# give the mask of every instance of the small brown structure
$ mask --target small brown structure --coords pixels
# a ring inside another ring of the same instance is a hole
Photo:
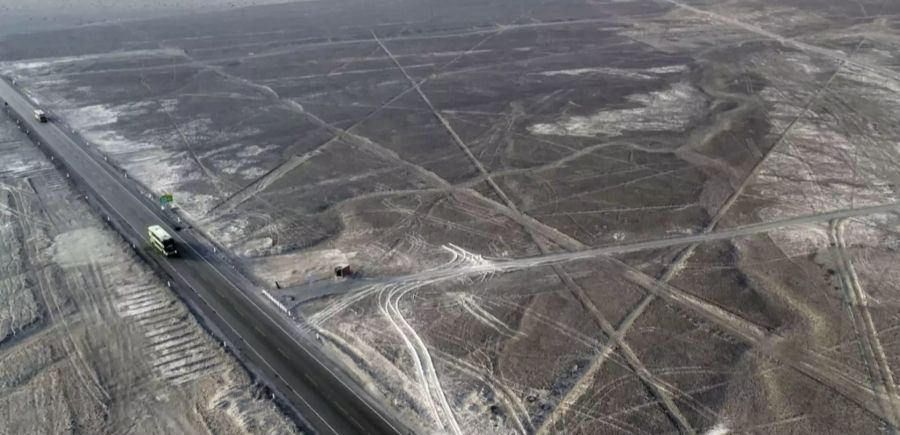
[[[351,271],[349,264],[338,264],[334,269],[335,277],[339,278],[350,277]]]

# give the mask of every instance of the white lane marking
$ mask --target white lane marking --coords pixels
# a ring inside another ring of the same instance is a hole
[[[201,259],[239,294],[252,305],[305,352],[309,358],[315,361],[388,426],[397,433],[402,433],[351,388],[325,364],[310,352],[308,348],[296,339],[291,333],[287,331],[264,310],[250,298],[233,282],[214,266],[209,260],[194,249],[190,244],[184,243],[184,239],[176,231],[171,231],[179,241],[190,249],[197,257]],[[89,162],[103,171],[120,187],[154,218],[159,217],[141,199],[137,197],[112,173],[96,161],[86,151],[67,135],[55,123],[46,125],[57,131],[57,135],[63,137],[87,158]],[[339,433],[330,426],[312,406],[289,385],[285,382],[289,389],[327,426],[335,433]],[[247,345],[275,374],[284,379],[256,350],[248,341],[244,340]],[[143,234],[132,225],[110,204],[110,208],[140,237]],[[239,337],[243,338],[232,326],[213,309],[213,312]],[[197,291],[192,288],[190,289],[212,310],[212,306]],[[27,106],[32,105],[15,91],[12,92]],[[170,269],[174,272],[183,280],[187,282],[183,275],[170,265]],[[163,224],[170,231],[171,227],[163,220]],[[158,259],[168,263],[172,262],[166,259]],[[335,404],[339,409],[344,410],[339,405]],[[4,81],[3,85],[8,86]]]

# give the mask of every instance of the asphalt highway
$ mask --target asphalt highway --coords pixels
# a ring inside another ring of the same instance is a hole
[[[279,397],[301,415],[301,420],[319,434],[394,434],[411,432],[380,405],[371,399],[322,353],[317,342],[294,332],[298,325],[278,312],[224,260],[215,254],[207,241],[191,230],[175,231],[171,219],[154,201],[140,194],[139,187],[124,174],[79,142],[77,137],[54,122],[40,123],[32,116],[35,106],[6,81],[0,80],[0,98],[42,150],[47,153],[120,233],[161,271],[174,288],[228,344],[245,364],[275,390]],[[178,258],[164,258],[145,248],[146,228],[154,224],[160,225],[174,237],[181,253]]]

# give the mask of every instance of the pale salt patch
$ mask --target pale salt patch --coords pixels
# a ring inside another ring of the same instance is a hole
[[[730,430],[723,421],[716,424],[716,425],[705,432],[704,435],[726,435],[730,433]]]
[[[681,131],[701,112],[707,103],[705,96],[694,87],[681,81],[666,90],[628,96],[627,100],[633,103],[641,104],[643,107],[602,111],[590,116],[572,116],[553,123],[544,123],[534,124],[528,127],[530,133],[540,135],[584,136],[592,137],[600,134],[613,136],[620,135],[626,131]]]
[[[52,249],[52,256],[54,261],[64,267],[81,266],[96,263],[112,263],[121,261],[122,250],[118,249],[114,240],[110,235],[100,229],[92,227],[78,229],[60,234],[54,238]]]
[[[248,165],[246,160],[235,160],[219,159],[213,162],[213,165],[218,172],[230,175],[237,175],[247,179],[255,179],[265,174],[266,172],[263,168],[250,164]]]
[[[32,158],[26,155],[17,153],[14,153],[7,157],[0,159],[0,175],[16,175],[23,174],[51,167],[45,160],[41,159]]]
[[[465,55],[480,54],[489,53],[495,51],[491,49],[482,49],[480,50],[454,51],[435,52],[427,55],[434,57],[453,57]]]
[[[233,144],[217,147],[206,152],[202,156],[204,159],[213,157],[218,155],[228,153],[239,149],[243,149],[244,145],[240,143],[233,143]],[[150,134],[150,132],[146,132],[143,134]]]
[[[166,100],[161,100],[158,102],[161,107],[165,110],[171,112],[178,104],[178,100],[176,99],[164,99]]]
[[[33,84],[45,87],[53,87],[51,86],[59,87],[63,87],[69,84],[70,82],[69,80],[61,78],[53,78],[51,79],[39,80],[35,80]]]
[[[46,68],[54,66],[88,61],[136,58],[181,57],[184,57],[184,51],[180,49],[170,48],[154,49],[110,52],[106,53],[61,57],[36,59],[23,62],[19,62],[13,61],[0,63],[0,66],[20,71],[29,71]]]
[[[96,131],[94,130],[85,130],[82,136],[92,143],[98,146],[103,153],[112,154],[134,153],[138,152],[154,150],[156,146],[146,142],[141,142],[130,140],[113,130]],[[129,163],[133,163],[140,160],[136,155],[134,160],[129,159]]]
[[[4,63],[4,67],[6,67],[17,70],[30,70],[44,68],[48,67],[52,63],[47,61],[31,61],[29,62],[12,62]]]
[[[594,73],[621,77],[638,80],[650,80],[657,77],[654,75],[682,72],[687,71],[687,65],[674,65],[641,69],[629,69],[606,67],[592,67],[546,71],[535,73],[543,76],[578,76],[592,74]]]
[[[211,130],[214,124],[210,118],[194,118],[189,121],[178,124],[177,139],[181,142],[183,142],[182,135],[189,138],[196,137],[202,137],[208,134]]]
[[[29,90],[24,90],[24,92],[32,102],[38,106],[42,106],[44,105],[44,101],[42,96],[40,96]]]
[[[673,73],[684,72],[688,70],[687,65],[680,64],[682,65],[673,65],[644,69],[645,72],[657,74],[668,74]]]
[[[218,172],[230,175],[235,175],[239,173],[241,169],[244,165],[241,161],[224,159],[216,159],[212,164]]]
[[[129,103],[115,106],[111,110],[118,113],[132,117],[151,114],[150,113],[158,107],[158,104],[152,101],[138,101],[140,102]]]
[[[808,56],[804,55],[799,56],[795,55],[789,55],[785,57],[789,64],[793,65],[796,68],[800,68],[804,74],[812,75],[820,73],[823,70],[813,65]]]
[[[225,221],[205,221],[204,226],[208,228],[211,234],[215,234],[215,239],[220,243],[230,249],[234,249],[238,243],[242,241],[244,237],[247,233],[251,223],[249,219],[245,216],[236,216]]]
[[[142,181],[152,192],[176,192],[176,202],[183,213],[190,217],[203,215],[220,201],[218,197],[208,194],[189,192],[179,188],[188,182],[193,181],[207,182],[207,179],[192,160],[188,158],[186,153],[173,153],[162,150],[152,144],[130,141],[110,131],[103,134],[91,136],[92,141],[98,136],[102,144],[102,148],[111,151],[115,149],[117,153],[129,153],[123,164],[129,176]],[[112,137],[115,141],[104,140]]]
[[[257,145],[251,145],[242,148],[237,154],[238,157],[244,157],[244,158],[256,156],[261,154],[272,150],[277,147],[271,145],[262,147]]]
[[[255,179],[262,176],[267,172],[263,168],[255,166],[249,166],[242,169],[239,174],[244,178],[249,179]]]
[[[241,248],[237,250],[244,257],[249,257],[265,255],[269,249],[273,247],[273,239],[270,237],[261,237],[248,240],[242,244]]]
[[[789,257],[801,256],[829,246],[828,228],[820,225],[816,226],[811,225],[800,227],[770,232],[768,235],[779,248]]]
[[[112,124],[118,122],[118,112],[111,110],[109,106],[98,104],[99,105],[86,106],[66,113],[66,118],[73,127],[81,129],[85,129]]]
[[[176,191],[176,202],[182,214],[192,221],[197,219],[200,216],[204,216],[222,200],[219,197],[207,194],[192,193],[188,194],[185,191]]]
[[[847,246],[882,246],[886,229],[891,227],[888,215],[884,214],[878,215],[877,214],[854,218],[845,223],[844,240]]]
[[[640,73],[633,70],[615,68],[601,67],[594,68],[585,68],[545,71],[536,74],[546,76],[578,76],[596,73],[607,75],[618,76],[632,79],[645,80],[653,79],[654,76]]]

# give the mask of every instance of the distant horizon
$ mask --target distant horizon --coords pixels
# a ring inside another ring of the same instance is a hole
[[[247,7],[294,2],[290,0],[187,0],[174,4],[162,4],[158,2],[143,0],[121,1],[98,0],[86,5],[70,3],[50,4],[54,0],[37,0],[9,5],[10,0],[0,0],[0,38],[15,34],[24,34],[121,21],[127,21],[158,18],[188,14],[214,12]]]

